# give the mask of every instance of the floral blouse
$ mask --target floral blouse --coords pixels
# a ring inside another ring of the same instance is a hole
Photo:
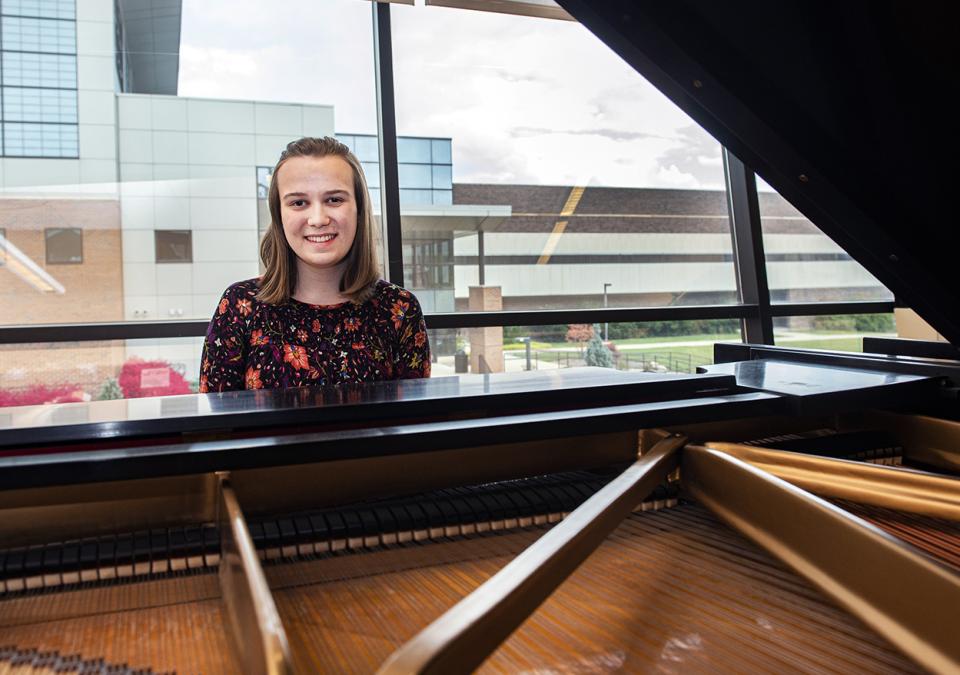
[[[417,299],[408,291],[382,280],[378,281],[371,297],[361,304],[347,302],[335,305],[311,305],[292,299],[282,305],[270,305],[256,300],[257,278],[232,284],[224,293],[206,334],[200,373],[200,392],[309,386],[352,382],[429,377],[431,367],[429,345],[424,318]]]

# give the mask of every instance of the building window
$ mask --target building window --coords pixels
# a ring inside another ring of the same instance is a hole
[[[188,230],[156,230],[155,235],[156,263],[192,263],[192,232]]]
[[[0,112],[2,144],[0,154],[13,157],[44,157],[75,158],[79,156],[75,2],[71,0],[5,0],[0,3]]]
[[[48,228],[44,230],[45,236],[46,264],[83,264],[83,234],[80,228]]]

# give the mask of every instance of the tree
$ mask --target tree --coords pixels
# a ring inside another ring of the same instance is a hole
[[[588,324],[570,324],[567,331],[566,340],[569,342],[577,342],[582,354],[583,351],[583,344],[591,339],[594,335],[594,328]]]
[[[598,327],[593,328],[593,334],[589,341],[587,348],[585,359],[585,365],[592,366],[610,368],[614,368],[614,361],[612,353],[603,343],[600,337],[600,332]]]

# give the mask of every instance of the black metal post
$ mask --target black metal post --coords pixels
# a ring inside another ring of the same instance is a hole
[[[373,36],[380,170],[381,218],[386,262],[384,267],[388,281],[402,286],[404,282],[403,271],[402,232],[398,178],[397,138],[393,70],[390,7],[389,3],[373,2]]]
[[[774,344],[772,321],[760,216],[755,176],[742,162],[724,147],[722,151],[732,238],[735,272],[740,302],[757,306],[757,314],[743,320],[745,342],[751,343]]]

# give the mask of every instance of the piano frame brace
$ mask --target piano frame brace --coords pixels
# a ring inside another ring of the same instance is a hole
[[[880,465],[829,457],[822,457],[733,443],[717,442],[705,444],[709,448],[739,459],[793,485],[823,497],[845,499],[861,503],[939,518],[960,521],[960,481],[927,472],[901,468],[894,469]]]
[[[394,652],[378,671],[383,675],[397,675],[409,673],[434,673],[471,672],[563,583],[576,569],[660,482],[677,466],[679,450],[687,440],[681,436],[670,436],[660,442],[497,573]]]
[[[681,471],[683,489],[723,519],[811,581],[922,666],[933,672],[957,672],[960,668],[960,647],[955,630],[960,618],[960,579],[943,565],[853,515],[760,468],[720,450],[702,446],[687,446],[682,452]]]
[[[289,643],[268,585],[242,511],[230,481],[229,472],[218,473],[219,493],[218,505],[222,548],[219,567],[219,578],[228,626],[242,669],[251,675],[284,675],[292,671]]]

